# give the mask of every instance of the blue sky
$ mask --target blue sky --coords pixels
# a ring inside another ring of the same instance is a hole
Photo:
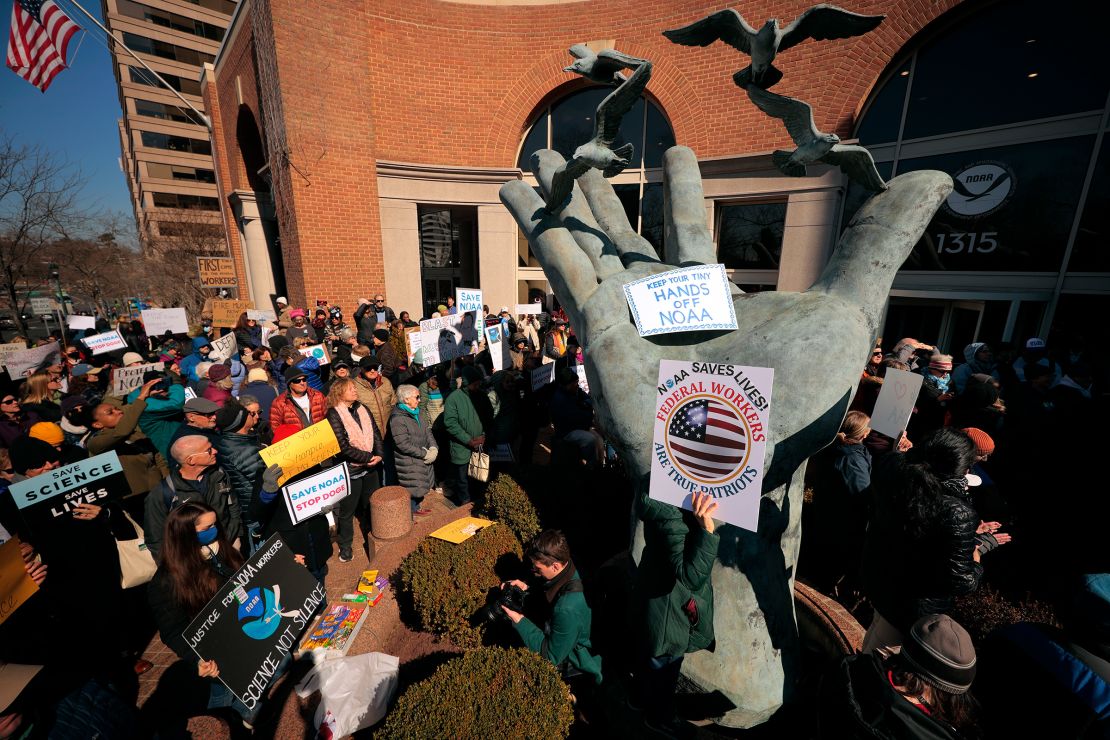
[[[78,202],[92,209],[122,212],[130,218],[131,208],[125,180],[118,163],[120,153],[117,122],[121,114],[109,55],[103,44],[105,35],[78,11],[73,10],[70,17],[82,27],[90,29],[78,49],[79,32],[70,44],[71,68],[58,75],[46,93],[42,93],[5,67],[0,70],[0,132],[15,139],[18,144],[39,145],[80,168],[87,182]],[[7,43],[11,14],[11,1],[0,4],[0,13],[3,17],[3,44]],[[100,3],[96,0],[87,0],[81,4],[91,13],[101,19]]]

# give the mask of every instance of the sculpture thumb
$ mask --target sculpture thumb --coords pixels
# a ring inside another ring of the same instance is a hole
[[[860,307],[872,328],[877,326],[896,273],[909,255],[940,206],[954,188],[950,175],[936,171],[919,171],[898,176],[888,183],[888,189],[873,196],[853,217],[825,269],[809,291],[833,294]]]

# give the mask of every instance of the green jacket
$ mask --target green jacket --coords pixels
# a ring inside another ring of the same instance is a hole
[[[105,398],[104,402],[122,408],[123,415],[115,428],[97,430],[87,439],[86,446],[90,456],[98,455],[112,450],[116,451],[127,480],[132,496],[144,495],[159,484],[168,471],[165,461],[139,427],[140,418],[146,408],[146,400],[136,398],[134,403],[120,406],[117,399]]]
[[[579,591],[565,592],[556,600],[547,634],[526,617],[513,625],[527,647],[559,667],[565,661],[574,669],[594,676],[597,683],[602,681],[601,657],[593,654],[590,639],[592,614],[583,593]],[[576,571],[571,580],[580,580]]]
[[[466,389],[449,394],[444,404],[443,419],[445,429],[450,437],[450,461],[457,465],[467,463],[473,450],[468,446],[470,440],[483,434],[482,423]]]
[[[634,604],[640,608],[638,618],[643,621],[645,629],[643,636],[650,657],[681,655],[710,647],[714,641],[713,618],[713,596],[711,573],[718,549],[719,535],[706,532],[688,511],[645,497],[640,500],[640,517],[644,524],[645,545],[636,575]],[[693,625],[683,608],[692,597],[697,608],[698,621]]]

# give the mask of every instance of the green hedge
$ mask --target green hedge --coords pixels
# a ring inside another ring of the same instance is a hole
[[[536,509],[528,495],[512,475],[501,473],[489,485],[486,492],[484,512],[489,518],[503,523],[511,529],[522,543],[526,543],[542,530]]]
[[[407,690],[387,717],[385,725],[375,737],[388,739],[431,738],[531,738],[542,739],[566,737],[574,718],[568,691],[553,664],[527,649],[481,648],[445,663],[428,679],[414,685]]]
[[[512,570],[519,568],[522,551],[520,542],[507,526],[494,524],[481,530],[471,538],[458,545],[434,538],[427,538],[403,560],[399,570],[401,588],[410,598],[422,629],[447,636],[459,647],[475,647],[481,644],[486,625],[472,626],[469,618],[485,603],[488,592],[503,580],[495,570],[495,565],[507,578]]]

